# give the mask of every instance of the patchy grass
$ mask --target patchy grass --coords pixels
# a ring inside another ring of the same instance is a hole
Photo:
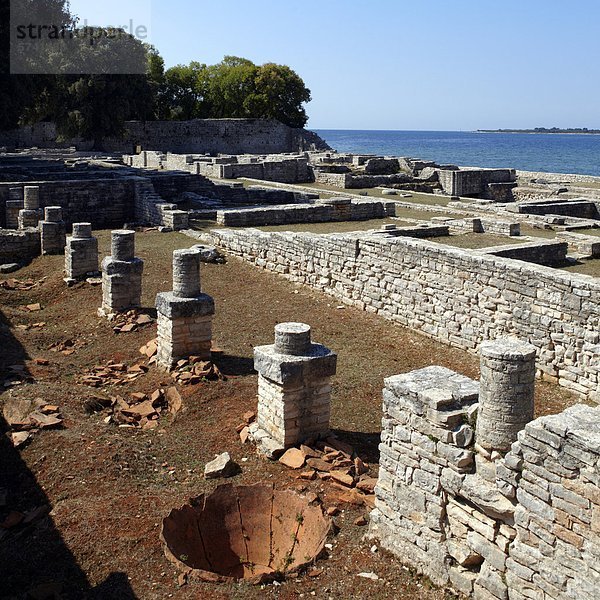
[[[562,270],[580,274],[589,275],[593,277],[600,277],[600,259],[592,259],[588,260],[577,261],[577,263],[563,267]]]
[[[472,249],[479,249],[496,246],[525,243],[527,240],[520,239],[518,236],[505,236],[480,233],[467,233],[465,234],[455,234],[450,236],[429,238],[432,241],[459,248]]]

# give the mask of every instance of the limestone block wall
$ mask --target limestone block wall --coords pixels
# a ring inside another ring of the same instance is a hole
[[[294,129],[274,120],[252,119],[197,119],[189,121],[150,121],[146,122],[130,121],[125,124],[125,135],[121,138],[108,138],[103,141],[104,151],[130,153],[139,145],[144,149],[160,148],[163,152],[194,153],[259,154],[293,152],[307,150],[330,150],[330,148],[316,133],[302,129]],[[70,139],[59,142],[56,127],[53,123],[39,123],[33,126],[0,133],[0,146],[28,148],[33,147],[47,148],[75,146],[81,150],[91,149],[93,143],[79,139]]]
[[[0,261],[4,262],[17,262],[38,256],[41,254],[40,233],[38,229],[12,230],[0,229]]]
[[[111,178],[103,179],[97,179],[61,180],[34,182],[30,184],[39,187],[39,207],[58,206],[62,208],[63,218],[67,226],[77,222],[91,222],[95,228],[101,229],[116,226],[122,226],[124,222],[133,220],[134,212],[134,197],[133,178],[123,178],[119,179]],[[15,188],[15,183],[0,183],[0,188]]]
[[[233,209],[218,211],[217,216],[217,223],[227,226],[240,227],[282,224],[374,219],[383,218],[391,213],[395,215],[394,204],[377,201],[365,202],[343,201],[343,199],[336,199],[328,202],[318,202],[314,204],[302,204],[282,205],[275,207],[269,207]]]
[[[599,433],[600,408],[579,405],[553,416],[540,418],[525,425],[506,454],[496,454],[496,477],[490,481],[478,462],[479,435],[473,435],[473,424],[485,417],[477,415],[478,383],[441,367],[431,367],[385,380],[380,469],[370,533],[408,565],[427,575],[436,583],[481,600],[567,599],[588,600],[597,598],[600,569],[600,500]]]
[[[292,281],[310,286],[337,297],[341,300],[454,346],[474,351],[482,341],[510,334],[515,335],[537,347],[537,373],[582,395],[599,400],[600,354],[600,281],[594,278],[519,261],[451,247],[425,240],[344,234],[326,235],[263,232],[256,230],[212,230],[213,243],[261,268],[279,273]]]
[[[542,265],[560,265],[565,262],[568,249],[568,243],[560,241],[546,241],[537,239],[537,240],[526,243],[492,247],[487,248],[483,250],[484,253],[514,259],[535,263]]]
[[[516,171],[513,169],[468,169],[454,170],[438,169],[438,175],[439,181],[445,194],[453,196],[466,196],[479,195],[485,192],[486,186],[491,183],[511,183],[516,181]]]

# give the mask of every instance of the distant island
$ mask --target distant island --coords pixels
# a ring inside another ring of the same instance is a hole
[[[539,127],[532,129],[504,129],[490,130],[480,129],[476,131],[479,133],[516,133],[539,134],[592,134],[596,135],[600,134],[600,129],[576,128],[569,128],[567,129],[554,127],[550,128]]]

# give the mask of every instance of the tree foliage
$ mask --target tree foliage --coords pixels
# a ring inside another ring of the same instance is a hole
[[[304,104],[311,100],[311,94],[300,77],[289,67],[272,63],[258,66],[251,61],[240,57],[226,56],[221,63],[209,66],[195,62],[185,65],[178,65],[166,71],[164,81],[164,94],[166,113],[166,118],[177,119],[204,118],[263,118],[276,119],[292,127],[302,127],[308,122]]]
[[[125,57],[144,63],[145,73],[134,75],[103,74],[10,75],[10,0],[0,0],[0,126],[0,130],[41,121],[54,121],[63,138],[77,137],[92,140],[101,148],[103,138],[123,133],[126,120],[186,120],[196,118],[261,118],[276,119],[292,127],[302,127],[308,122],[304,105],[311,100],[311,94],[298,74],[287,66],[270,63],[259,65],[241,57],[227,56],[215,66],[194,61],[187,65],[178,65],[166,70],[163,59],[155,49],[130,36],[122,36],[116,44],[101,40],[93,45],[82,43],[75,58],[86,64],[94,64],[98,69],[81,73],[104,73],[119,60]],[[71,15],[67,0],[21,0],[23,11],[32,10],[40,21],[61,25],[76,32],[77,18]],[[39,56],[77,74],[77,69],[69,70],[69,56],[54,54],[50,44],[47,51],[42,50]],[[36,67],[34,54],[31,59],[31,66]]]

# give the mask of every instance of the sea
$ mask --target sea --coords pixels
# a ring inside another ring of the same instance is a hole
[[[590,134],[548,134],[461,132],[443,131],[391,131],[313,130],[339,152],[410,157],[431,160],[437,163],[490,168],[514,168],[520,170],[554,173],[562,173],[600,176],[600,135]]]

